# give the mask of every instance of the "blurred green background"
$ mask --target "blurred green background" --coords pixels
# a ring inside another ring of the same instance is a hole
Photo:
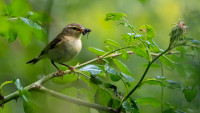
[[[51,65],[48,59],[43,60],[35,65],[27,65],[26,62],[31,59],[37,56],[47,43],[53,39],[57,34],[61,32],[62,28],[71,23],[80,23],[86,28],[90,28],[92,31],[87,39],[86,36],[82,38],[83,47],[81,53],[71,61],[66,64],[72,65],[72,66],[78,63],[82,63],[91,59],[97,57],[86,48],[91,47],[96,47],[104,50],[105,48],[104,40],[109,38],[121,42],[121,35],[124,33],[131,32],[129,29],[119,25],[119,23],[111,21],[108,22],[104,20],[107,13],[112,12],[122,12],[127,14],[127,20],[134,26],[136,31],[140,33],[139,29],[141,25],[148,24],[153,26],[156,32],[156,36],[154,40],[160,48],[165,49],[167,48],[169,41],[169,34],[172,27],[180,20],[184,21],[189,27],[188,35],[200,41],[199,35],[200,31],[200,1],[196,0],[127,0],[53,0],[50,14],[48,38],[44,37],[46,39],[38,38],[39,36],[30,34],[25,36],[28,41],[24,44],[22,38],[18,37],[19,38],[10,44],[6,38],[0,37],[0,84],[7,80],[13,80],[15,77],[21,79],[22,85],[25,86],[52,72],[57,70]],[[86,112],[84,113],[92,112],[96,113],[97,111],[58,100],[49,96],[37,92],[33,92],[32,95],[33,100],[40,112],[38,113],[73,113]],[[183,63],[191,64],[194,68],[194,72],[185,72],[184,76],[177,71],[170,71],[164,67],[164,76],[168,79],[182,82],[184,84],[191,84],[199,89],[200,81],[200,55],[198,50],[197,53],[192,57],[188,57],[188,61]],[[190,104],[186,101],[183,94],[178,91],[166,88],[164,90],[164,101],[180,108],[189,113],[198,113],[200,110],[200,97],[199,90],[195,99]],[[145,59],[131,54],[128,61],[124,61],[132,72],[136,81],[138,80],[144,71],[145,66],[142,66],[148,62]],[[23,9],[32,9],[32,11],[43,14],[48,13],[47,8],[50,0],[28,0],[23,4],[17,4]],[[142,88],[138,89],[134,95],[132,95],[133,98],[148,97],[153,97],[160,99],[161,88],[158,86],[150,86],[146,85]],[[74,91],[74,87],[68,87],[68,84],[60,84],[50,81],[44,85],[50,88],[70,96],[74,96],[79,95]],[[5,104],[4,108],[0,110],[0,113],[24,113],[23,109],[22,100],[18,99],[17,104],[14,100]],[[160,107],[153,107],[150,105],[140,106],[141,113],[160,113]],[[14,85],[9,85],[3,88],[3,94],[8,94],[16,90]],[[149,72],[147,78],[152,77],[156,75],[160,75],[161,70],[152,68]],[[27,29],[22,27],[21,35],[27,34]],[[3,0],[8,5],[12,0]],[[6,28],[1,23],[1,29]]]

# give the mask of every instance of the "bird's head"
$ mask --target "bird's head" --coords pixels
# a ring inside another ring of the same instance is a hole
[[[91,32],[91,30],[87,28],[84,28],[81,24],[73,23],[68,25],[63,29],[63,31],[62,32],[66,35],[71,36],[75,36],[73,37],[79,38],[81,35],[82,33],[84,35]]]

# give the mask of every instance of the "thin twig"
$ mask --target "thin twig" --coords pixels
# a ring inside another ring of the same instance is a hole
[[[86,102],[86,101],[81,100],[68,96],[65,95],[60,93],[46,88],[42,86],[38,89],[36,90],[39,91],[43,93],[47,94],[62,100],[70,102],[75,104],[84,106],[100,110],[110,112],[117,112],[117,110],[112,108],[103,106],[98,104]]]

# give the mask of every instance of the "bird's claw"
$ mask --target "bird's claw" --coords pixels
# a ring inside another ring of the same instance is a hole
[[[68,69],[75,74],[74,68],[70,66],[68,66]]]
[[[58,72],[59,70],[59,75],[63,80],[64,73],[65,75],[64,71],[63,71],[59,69]]]

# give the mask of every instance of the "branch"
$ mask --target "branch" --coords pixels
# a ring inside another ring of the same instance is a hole
[[[75,104],[84,106],[100,110],[108,112],[117,112],[117,110],[112,108],[103,106],[98,104],[86,102],[72,97],[68,96],[65,95],[52,90],[46,88],[42,86],[41,87],[37,89],[37,90],[41,92],[52,96],[62,100],[70,102]]]
[[[25,90],[32,91],[33,89],[37,89],[39,85],[40,87],[41,85],[49,80],[53,79],[51,78],[62,76],[57,72],[53,72],[55,73],[52,73],[44,77],[33,83],[29,85],[24,88]],[[104,58],[106,58],[118,56],[122,54],[111,54],[113,53],[120,50],[129,48],[132,46],[128,46],[128,47],[121,48],[111,51],[107,53],[102,56],[98,57],[100,58],[95,58],[91,60],[81,64],[73,67],[74,69],[79,68],[83,66],[98,60],[100,60]],[[0,100],[0,106],[4,106],[2,105],[14,99],[16,99],[20,96],[18,91],[16,91],[6,96],[4,96],[3,100]],[[68,74],[72,72],[70,70],[66,70],[65,72],[64,70],[64,74]],[[99,107],[95,108],[98,109],[98,108]],[[90,107],[89,105],[88,107]],[[109,109],[110,111],[110,108]]]

